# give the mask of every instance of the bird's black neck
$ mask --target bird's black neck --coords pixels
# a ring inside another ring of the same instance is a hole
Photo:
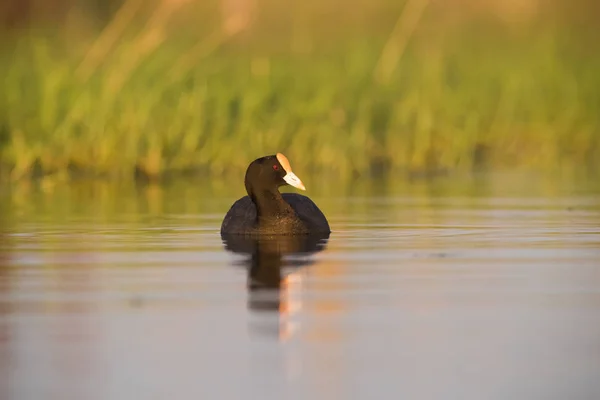
[[[249,194],[257,209],[257,215],[259,219],[273,217],[279,217],[293,213],[293,211],[289,204],[284,200],[277,188],[263,189],[257,188],[259,189],[253,189]]]

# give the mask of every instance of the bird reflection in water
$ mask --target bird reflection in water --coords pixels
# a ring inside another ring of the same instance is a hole
[[[248,309],[257,313],[275,313],[278,318],[276,330],[276,336],[280,339],[287,339],[293,333],[290,318],[295,311],[299,310],[301,304],[295,304],[290,301],[291,287],[299,276],[298,271],[304,267],[314,264],[315,260],[312,255],[325,249],[330,234],[291,236],[273,236],[267,235],[256,237],[223,234],[222,238],[227,251],[248,256],[239,263],[248,270],[247,288],[248,292]]]

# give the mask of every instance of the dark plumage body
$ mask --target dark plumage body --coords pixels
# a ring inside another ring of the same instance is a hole
[[[288,206],[281,212],[271,216],[258,218],[256,205],[249,196],[242,197],[234,203],[224,218],[221,228],[221,233],[237,234],[303,234],[330,233],[330,228],[327,220],[322,212],[310,198],[299,194],[289,193],[280,194],[281,200]]]
[[[298,177],[293,174],[288,160],[279,152],[276,156],[268,156],[260,158],[252,162],[246,171],[245,184],[248,195],[241,198],[234,203],[224,218],[221,228],[221,234],[260,235],[291,235],[330,234],[330,228],[327,220],[322,212],[310,198],[302,195],[290,193],[280,194],[278,187],[289,184],[304,190],[304,186]]]

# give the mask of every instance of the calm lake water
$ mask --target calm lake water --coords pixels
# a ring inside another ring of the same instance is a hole
[[[499,399],[600,399],[600,181],[590,178],[500,174],[478,177],[355,182],[344,186],[302,177],[310,195],[328,216],[333,232],[328,240],[223,242],[218,232],[222,217],[234,200],[244,194],[242,182],[207,183],[198,178],[162,186],[95,183],[20,185],[0,189],[0,400],[168,399]]]

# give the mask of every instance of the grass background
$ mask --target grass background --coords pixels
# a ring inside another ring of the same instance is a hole
[[[65,180],[73,176],[102,176],[114,178],[167,177],[188,172],[222,176],[241,173],[252,159],[282,150],[298,171],[333,174],[339,179],[398,171],[424,173],[457,170],[521,168],[551,171],[583,168],[598,171],[600,148],[600,45],[596,40],[600,29],[595,27],[599,8],[594,2],[525,0],[512,2],[516,8],[508,10],[502,1],[359,0],[351,3],[342,0],[281,2],[270,0],[232,2],[182,0],[79,2],[55,0],[49,3],[31,1],[29,9],[7,12],[0,41],[0,179],[19,180],[45,175]]]

